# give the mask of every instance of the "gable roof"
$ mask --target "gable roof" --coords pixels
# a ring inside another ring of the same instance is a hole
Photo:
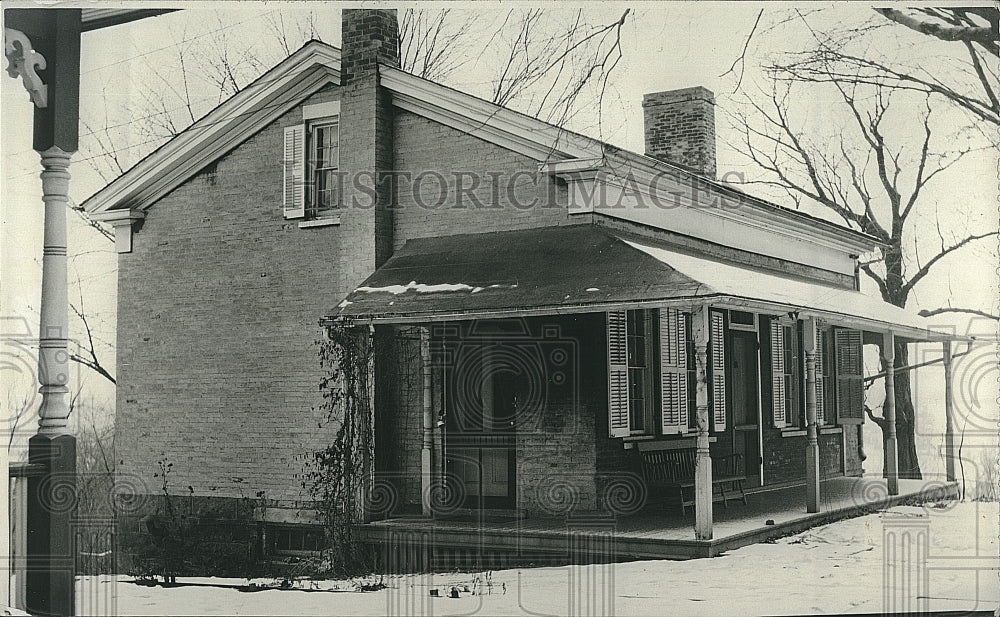
[[[340,50],[313,39],[300,49],[141,160],[123,174],[85,201],[83,207],[100,221],[104,212],[132,209],[144,209],[292,108],[326,84],[340,84]]]
[[[870,250],[881,243],[877,238],[829,221],[759,199],[729,185],[699,175],[683,167],[631,152],[389,66],[379,65],[380,84],[389,91],[393,105],[537,160],[541,172],[559,174],[565,169],[621,168],[647,179],[664,172],[685,177],[700,188],[737,199],[744,215],[768,225],[789,226],[811,235],[820,235],[859,252]],[[128,170],[123,175],[87,199],[83,205],[97,220],[117,218],[121,210],[144,209],[325,85],[340,82],[340,50],[314,39]]]

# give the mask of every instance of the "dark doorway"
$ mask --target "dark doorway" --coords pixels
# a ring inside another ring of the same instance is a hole
[[[514,508],[516,503],[516,420],[519,403],[524,400],[529,388],[529,375],[505,362],[502,343],[481,342],[471,343],[466,340],[455,356],[453,387],[450,391],[446,430],[446,471],[461,484],[460,492],[464,497],[464,506],[472,508],[505,509]]]
[[[743,455],[744,465],[748,486],[758,486],[761,466],[759,407],[759,386],[758,335],[756,331],[731,329],[729,332],[731,336],[727,370],[734,435],[734,451]]]

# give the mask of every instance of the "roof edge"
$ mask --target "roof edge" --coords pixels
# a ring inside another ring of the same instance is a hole
[[[82,207],[91,214],[125,208],[146,208],[169,191],[189,179],[192,165],[199,169],[220,157],[272,120],[275,113],[260,113],[267,102],[267,111],[284,113],[286,107],[296,104],[327,83],[334,81],[339,84],[340,50],[320,41],[310,40],[294,53],[160,146],[103,188],[84,200]],[[305,88],[293,88],[292,84],[299,84],[312,78]],[[321,74],[305,72],[311,67],[320,67]],[[191,165],[192,154],[200,154]]]

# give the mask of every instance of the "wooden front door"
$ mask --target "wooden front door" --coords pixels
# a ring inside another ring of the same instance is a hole
[[[729,378],[730,400],[733,423],[733,450],[743,455],[746,476],[750,486],[759,485],[760,469],[761,465],[759,407],[759,378],[758,343],[757,332],[742,330],[730,330],[731,341],[727,372]]]
[[[506,371],[492,362],[495,345],[482,345],[477,372],[478,396],[457,397],[448,416],[446,439],[446,469],[461,482],[467,508],[514,509],[516,501],[516,425],[517,405],[528,389],[523,376]]]

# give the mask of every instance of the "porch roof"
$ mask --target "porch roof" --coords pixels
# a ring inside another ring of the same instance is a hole
[[[413,323],[477,318],[589,312],[659,306],[689,307],[701,303],[771,313],[799,312],[799,316],[812,316],[842,325],[872,331],[891,330],[902,336],[919,340],[939,340],[955,337],[929,329],[923,318],[856,291],[693,255],[644,241],[622,238],[605,228],[590,224],[412,239],[340,303],[323,322],[348,319],[362,323]]]

